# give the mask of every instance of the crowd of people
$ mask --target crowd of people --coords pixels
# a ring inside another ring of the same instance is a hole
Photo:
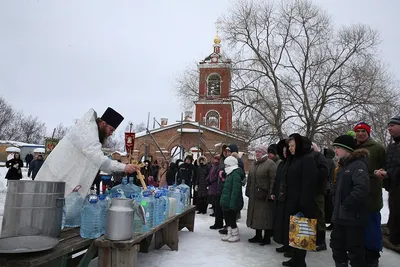
[[[242,190],[245,185],[245,195],[248,199],[246,226],[255,230],[255,235],[247,242],[268,245],[273,241],[282,245],[276,249],[276,253],[283,253],[289,260],[282,262],[282,266],[306,266],[306,257],[307,251],[289,246],[289,226],[290,216],[301,213],[304,217],[317,219],[316,233],[316,251],[327,251],[326,231],[332,230],[330,237],[330,245],[336,266],[377,267],[382,249],[381,215],[379,211],[383,208],[382,187],[389,191],[389,205],[390,213],[388,225],[390,232],[390,242],[396,245],[400,243],[400,145],[400,117],[394,117],[388,123],[388,129],[394,142],[386,149],[371,137],[371,127],[365,122],[358,123],[351,131],[332,140],[332,147],[321,150],[308,138],[295,133],[277,143],[266,146],[260,145],[255,148],[255,162],[250,165],[247,176],[236,144],[224,145],[220,154],[213,157],[209,163],[205,157],[199,157],[195,162],[190,154],[183,161],[179,160],[163,167],[158,170],[155,181],[167,185],[185,183],[193,189],[193,203],[201,215],[207,213],[207,207],[211,204],[215,221],[209,228],[219,230],[222,241],[233,242],[241,241],[237,221],[244,204]]]
[[[243,185],[248,202],[246,226],[255,230],[255,235],[247,241],[264,245],[271,244],[271,239],[282,246],[276,249],[276,253],[282,253],[290,259],[282,263],[285,266],[306,267],[306,251],[289,246],[289,223],[291,215],[301,214],[305,217],[318,219],[316,241],[317,251],[327,250],[326,231],[331,230],[330,244],[336,266],[343,267],[350,265],[356,267],[378,267],[382,247],[381,216],[380,212],[383,206],[382,189],[389,191],[389,241],[395,245],[400,243],[400,116],[392,118],[388,123],[388,129],[393,141],[386,149],[371,137],[371,128],[366,122],[361,122],[354,126],[353,131],[337,137],[333,142],[332,149],[326,148],[322,151],[308,138],[295,133],[277,143],[266,146],[260,145],[255,148],[255,161],[249,168],[247,179],[237,145],[233,144],[222,146],[221,154],[213,156],[210,163],[205,157],[199,157],[195,162],[191,155],[171,163],[164,161],[160,165],[156,162],[145,161],[140,171],[144,176],[146,185],[163,186],[184,183],[193,189],[193,203],[197,208],[198,213],[205,214],[211,203],[215,220],[209,229],[217,229],[223,236],[221,241],[232,242],[241,241],[237,220],[244,205]],[[113,172],[114,184],[120,183],[125,173],[140,186],[140,180],[137,176],[138,166],[113,162],[102,154],[97,134],[104,140],[117,128],[123,117],[109,107],[101,118],[96,119],[91,109],[69,134],[73,137],[82,132],[88,121],[94,125],[92,139],[81,143],[85,145],[90,141],[94,144],[92,154],[96,153],[98,164],[91,166],[90,173],[98,172],[99,167],[106,172]],[[53,162],[49,163],[48,158],[43,166],[43,158],[39,156],[29,164],[29,174],[33,180],[41,167],[41,179],[48,178],[49,165],[63,165],[64,157],[54,156],[55,151],[65,153],[70,147],[67,139],[62,148],[53,150]],[[19,153],[14,153],[13,157],[6,162],[7,170],[6,179],[21,179],[23,163]],[[76,183],[70,173],[58,173],[56,178],[68,182],[70,187]],[[86,176],[82,174],[79,178],[81,183]],[[88,169],[81,169],[80,172],[87,173]],[[93,157],[86,157],[92,161]]]

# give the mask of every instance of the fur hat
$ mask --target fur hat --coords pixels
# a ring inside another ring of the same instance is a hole
[[[105,121],[106,123],[116,129],[124,119],[124,117],[113,109],[109,107],[107,109],[101,117],[101,120]]]
[[[351,152],[352,152],[355,150],[356,146],[356,142],[353,137],[352,137],[348,135],[341,135],[334,140],[333,146],[343,148]]]
[[[365,122],[360,122],[358,123],[354,126],[354,131],[357,132],[357,130],[362,129],[364,129],[368,134],[369,136],[371,131],[371,126],[370,126]]]

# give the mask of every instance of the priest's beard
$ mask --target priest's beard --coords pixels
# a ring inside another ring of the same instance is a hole
[[[107,136],[106,129],[101,127],[102,126],[98,126],[99,138],[100,143],[104,146],[106,144],[107,140]]]

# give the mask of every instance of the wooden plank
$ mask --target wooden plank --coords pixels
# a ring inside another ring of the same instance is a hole
[[[0,257],[0,266],[10,266],[17,267],[21,266],[28,267],[36,267],[70,254],[81,251],[89,247],[93,241],[89,239],[84,239],[79,236],[66,239],[62,242],[60,242],[57,246],[50,250],[41,252],[22,254],[3,254],[6,256]]]
[[[154,227],[149,231],[145,233],[143,233],[133,237],[132,239],[123,241],[112,241],[107,239],[103,236],[95,240],[95,245],[98,247],[107,247],[124,249],[129,248],[129,247],[139,243],[143,240],[150,236],[151,236],[164,227],[178,218],[179,215],[176,215],[169,218],[161,224],[155,227]]]
[[[180,215],[179,222],[179,230],[186,228],[191,232],[195,231],[194,230],[195,214],[196,210],[194,206],[191,207],[191,208],[187,210],[182,214]]]
[[[164,239],[167,246],[172,250],[178,251],[178,241],[179,243],[178,230],[179,224],[178,220],[176,220],[171,223],[166,226],[168,227],[163,228],[162,232],[163,236],[163,240]]]

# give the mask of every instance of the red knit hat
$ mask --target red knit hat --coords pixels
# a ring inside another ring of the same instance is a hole
[[[359,129],[364,129],[368,134],[369,136],[371,131],[371,125],[370,127],[367,123],[363,122],[360,122],[358,123],[354,126],[354,130],[355,132]]]

